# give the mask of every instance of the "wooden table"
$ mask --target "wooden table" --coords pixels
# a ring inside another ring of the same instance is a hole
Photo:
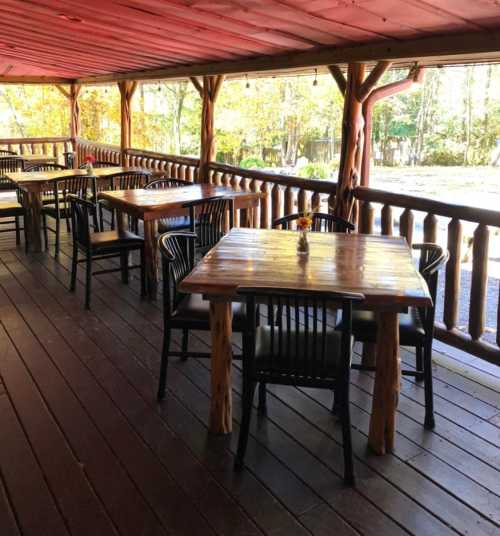
[[[34,172],[25,172],[7,173],[6,176],[18,186],[27,192],[26,199],[26,211],[28,242],[29,250],[36,252],[42,251],[41,221],[42,199],[41,192],[49,183],[61,178],[77,175],[86,175],[88,171],[77,169]],[[109,167],[105,168],[94,168],[93,173],[96,177],[104,179],[110,175],[115,173],[140,170],[140,168],[122,167]]]
[[[408,246],[404,238],[369,235],[330,233],[309,233],[310,255],[306,258],[296,255],[297,231],[246,229],[234,229],[216,245],[181,283],[180,289],[185,292],[203,294],[210,302],[212,337],[212,389],[210,427],[214,433],[230,433],[232,425],[231,404],[231,305],[239,285],[295,288],[315,290],[361,292],[366,298],[361,307],[377,311],[379,324],[377,350],[377,365],[368,445],[377,453],[382,454],[394,447],[395,415],[399,393],[400,371],[398,312],[406,310],[408,306],[428,306],[432,303],[427,285],[414,266]]]
[[[233,198],[235,210],[242,209],[246,211],[249,221],[242,224],[249,225],[252,217],[253,209],[258,206],[261,193],[255,192],[239,192],[227,187],[204,184],[193,184],[185,187],[162,189],[142,189],[102,192],[98,196],[106,200],[119,214],[117,218],[118,225],[123,226],[123,219],[122,214],[127,214],[143,220],[144,226],[146,273],[146,283],[148,296],[152,299],[156,298],[158,281],[158,257],[157,234],[157,223],[159,219],[187,215],[189,210],[182,206],[189,202],[205,199],[216,196],[227,196]]]

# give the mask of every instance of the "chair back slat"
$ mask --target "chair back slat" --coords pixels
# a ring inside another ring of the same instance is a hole
[[[91,202],[73,193],[68,193],[66,199],[70,206],[73,240],[81,249],[88,249],[90,246],[90,218],[95,216],[95,205]]]
[[[266,340],[269,354],[264,371],[254,370],[261,381],[272,383],[273,378],[279,383],[283,382],[300,385],[311,385],[318,381],[323,385],[334,381],[340,374],[348,374],[351,352],[351,334],[352,303],[362,301],[365,296],[355,293],[341,293],[284,289],[256,288],[246,288],[240,287],[237,293],[245,299],[248,311],[256,310],[257,304],[262,303],[267,304],[268,318],[268,326],[258,328],[255,316],[248,312],[244,336],[255,344],[258,329],[260,340]],[[339,335],[327,324],[327,312],[336,308],[342,309],[342,321]],[[329,344],[339,336],[341,342],[341,357],[337,362],[332,364]]]
[[[190,224],[191,232],[195,232],[197,236],[197,249],[203,254],[215,246],[226,233],[227,226],[226,221],[227,216],[229,216],[229,230],[233,225],[233,216],[234,204],[232,199],[223,197],[212,197],[212,198],[191,202],[184,205],[190,212]]]
[[[192,183],[178,179],[164,177],[166,178],[162,178],[156,179],[146,184],[145,189],[161,189],[174,188],[188,186]]]
[[[190,273],[194,266],[194,250],[196,238],[196,234],[186,231],[164,233],[158,240],[162,261],[163,289],[164,318],[169,319],[177,306],[184,296],[184,294],[178,291],[179,283]]]
[[[318,212],[310,213],[312,220],[311,230],[315,232],[341,232],[345,233],[353,231],[355,227],[353,224],[341,218],[331,214]],[[273,221],[272,226],[274,228],[280,228],[284,230],[294,229],[296,225],[297,220],[305,214],[303,213],[293,213],[277,219]]]

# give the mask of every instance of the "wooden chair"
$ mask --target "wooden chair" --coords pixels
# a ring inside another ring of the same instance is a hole
[[[240,287],[237,294],[245,300],[247,313],[243,337],[243,384],[242,417],[235,469],[242,468],[247,444],[254,393],[257,384],[276,384],[330,389],[335,392],[339,408],[338,415],[342,425],[344,453],[344,479],[347,484],[354,484],[349,405],[349,380],[353,340],[351,330],[352,303],[362,301],[365,297],[360,294],[297,290],[293,289],[247,288]],[[327,327],[327,312],[333,306],[341,308],[343,321],[340,330]],[[259,303],[267,306],[268,326],[257,326],[256,308]],[[265,413],[265,398],[259,398],[259,412]]]
[[[46,249],[48,249],[48,230],[56,234],[55,250],[55,256],[59,256],[60,246],[60,228],[61,220],[65,220],[68,233],[71,230],[69,225],[71,213],[67,198],[71,194],[84,199],[89,198],[89,191],[95,190],[95,177],[81,176],[76,175],[57,179],[51,182],[52,192],[42,192],[42,196],[47,195],[46,201],[42,198],[43,206],[42,211],[43,227]],[[47,225],[47,217],[55,218],[55,228],[52,228]]]
[[[141,268],[141,296],[145,296],[145,274],[144,251],[144,239],[128,231],[121,232],[117,231],[91,232],[90,227],[90,220],[95,218],[96,207],[94,203],[69,193],[67,199],[70,205],[72,224],[73,246],[72,264],[70,288],[71,292],[75,292],[78,263],[86,262],[86,287],[85,308],[90,309],[91,287],[92,275],[96,275],[121,271],[123,284],[128,284],[130,269]],[[120,268],[105,269],[92,272],[92,265],[93,261],[120,257]],[[128,261],[129,252],[140,251],[140,266],[129,266]],[[83,253],[84,257],[79,260],[79,253]]]
[[[119,172],[106,176],[107,181],[96,181],[96,192],[114,190],[126,190],[142,188],[147,184],[152,174],[146,171],[128,171],[126,172]],[[101,229],[103,228],[104,220],[103,210],[107,210],[111,214],[110,227],[113,231],[115,227],[115,211],[106,199],[102,199],[98,201],[99,211],[99,218]],[[135,232],[138,232],[138,222],[136,218],[128,218],[132,222],[132,226]]]
[[[24,166],[24,171],[29,172],[52,171],[65,170],[69,169],[66,166],[58,164],[52,163],[42,163],[40,164],[29,164]]]
[[[312,219],[312,224],[311,231],[320,232],[341,232],[345,233],[353,231],[355,227],[353,224],[339,217],[326,213],[315,212],[311,213]],[[281,227],[282,230],[292,229],[294,222],[304,214],[301,213],[295,213],[273,220],[272,227],[275,228]]]
[[[14,191],[16,188],[14,184],[5,176],[8,173],[19,172],[23,170],[24,166],[24,161],[21,157],[13,156],[7,156],[3,157],[0,157],[0,191]]]
[[[75,153],[72,151],[67,151],[63,153],[64,163],[66,168],[69,169],[73,169],[75,164]]]
[[[174,231],[162,235],[159,239],[159,245],[162,261],[163,287],[163,311],[164,333],[160,375],[157,397],[159,401],[164,398],[167,379],[168,358],[174,356],[179,356],[184,360],[190,357],[198,357],[211,358],[209,353],[189,352],[189,330],[193,329],[206,331],[210,331],[209,308],[209,303],[198,294],[187,294],[179,292],[178,287],[180,283],[193,268],[195,264],[195,246],[197,234],[186,231]],[[239,303],[235,303],[232,308],[233,312],[233,331],[237,332],[242,330],[244,318],[244,307]],[[182,340],[181,351],[170,350],[171,334],[173,329],[182,329]]]
[[[96,168],[115,167],[119,166],[119,164],[109,161],[102,161],[96,160],[96,161],[92,163],[92,167]],[[79,169],[84,169],[88,166],[87,165],[86,163],[83,163],[79,165]]]
[[[419,269],[422,277],[426,280],[434,306],[426,308],[409,308],[408,313],[399,313],[399,323],[400,345],[416,347],[416,370],[401,370],[402,375],[414,376],[418,382],[424,380],[425,396],[425,419],[424,424],[427,429],[432,429],[435,425],[433,410],[432,363],[432,350],[434,331],[435,308],[439,270],[444,267],[448,260],[450,254],[437,244],[424,243],[413,245],[413,249],[421,251]],[[372,311],[360,311],[353,311],[352,327],[355,340],[365,343],[376,343],[377,337],[377,329],[376,314]],[[352,368],[364,370],[374,370],[374,368],[355,364]]]
[[[204,255],[217,244],[220,239],[225,235],[227,231],[233,227],[234,215],[234,204],[232,198],[218,197],[211,198],[187,203],[182,207],[189,208],[190,231],[195,233],[197,237],[196,250],[199,254]]]
[[[0,201],[0,226],[10,225],[14,225],[14,228],[10,227],[6,229],[1,227],[0,233],[6,233],[15,231],[16,241],[16,245],[20,244],[21,231],[26,229],[20,225],[20,218],[25,216],[25,210],[20,202],[11,200],[13,201]],[[4,218],[10,218],[5,221]],[[25,242],[26,240],[26,231],[25,233]],[[27,241],[26,246],[27,248]]]
[[[160,234],[176,230],[190,230],[190,222],[189,217],[185,216],[177,216],[179,217],[165,218],[158,220],[158,231]],[[164,177],[162,178],[156,179],[148,183],[145,187],[145,189],[165,189],[182,187],[191,185],[192,183],[178,179]]]

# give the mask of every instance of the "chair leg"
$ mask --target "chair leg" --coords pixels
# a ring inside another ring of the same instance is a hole
[[[343,440],[344,468],[344,484],[351,486],[355,483],[353,464],[351,430],[350,414],[348,390],[350,386],[343,386],[339,411],[341,420]],[[337,394],[341,394],[338,391]]]
[[[166,390],[169,349],[170,347],[171,332],[170,328],[165,327],[164,330],[163,344],[161,360],[160,374],[158,390],[157,395],[157,400],[160,401],[164,399]]]
[[[244,381],[242,407],[242,412],[243,412],[239,435],[237,453],[234,466],[235,470],[239,470],[243,468],[244,462],[244,458],[247,446],[251,418],[253,397],[255,389],[256,383],[255,381]]]
[[[432,364],[432,340],[424,346],[423,355],[424,384],[425,400],[425,416],[424,425],[426,429],[434,429],[435,423],[433,408],[433,387]]]
[[[66,217],[67,218],[64,218],[66,222],[66,229],[69,234],[71,231],[70,219]]]
[[[258,397],[258,410],[259,414],[264,415],[267,413],[267,398],[266,383],[264,382],[260,382],[259,384]]]
[[[92,258],[91,256],[87,256],[86,263],[86,288],[85,307],[86,309],[90,309],[91,288],[92,272]]]
[[[45,245],[45,249],[48,250],[49,246],[48,245],[48,236],[47,223],[47,219],[46,214],[43,214],[43,229]]]
[[[120,253],[121,275],[122,279],[122,283],[127,284],[129,283],[129,255],[128,251],[123,251]]]
[[[113,209],[111,212],[111,222],[110,226],[111,230],[114,230],[115,228],[115,212]]]
[[[423,369],[424,371],[423,356],[423,351],[422,346],[417,346],[416,349],[416,368],[417,374],[415,378],[416,380],[420,382],[424,380],[424,374]]]
[[[56,219],[56,233],[55,250],[55,254],[56,258],[58,257],[60,250],[60,219],[58,216]]]
[[[181,358],[183,362],[187,360],[187,356],[189,340],[189,330],[187,329],[183,329],[182,332],[182,341],[181,350],[182,354]]]
[[[100,231],[104,231],[104,224],[103,209],[101,204],[99,202],[97,205],[97,209],[99,216],[100,227]]]
[[[71,274],[70,291],[73,292],[75,291],[76,287],[77,269],[78,265],[77,261],[78,257],[78,249],[75,242],[74,242],[73,246],[72,263]]]
[[[146,281],[145,260],[145,253],[144,248],[140,248],[140,266],[141,288],[141,297],[145,298],[146,294]]]
[[[20,243],[20,229],[19,216],[15,216],[15,227],[16,241],[16,245],[19,245]]]

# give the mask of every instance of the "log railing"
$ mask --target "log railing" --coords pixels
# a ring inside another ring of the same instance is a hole
[[[365,233],[398,234],[405,237],[409,243],[421,240],[445,244],[451,254],[444,275],[443,291],[439,297],[438,310],[443,312],[436,319],[436,337],[446,343],[494,363],[500,364],[500,333],[495,325],[496,337],[485,336],[488,281],[488,257],[490,228],[500,228],[500,212],[442,202],[415,196],[405,195],[369,188],[359,187],[353,192],[359,203],[359,231]],[[236,190],[253,191],[262,193],[259,209],[253,220],[241,217],[241,222],[249,222],[256,227],[269,228],[273,220],[286,214],[311,208],[329,212],[334,204],[336,183],[332,181],[308,179],[240,168],[212,162],[209,166],[209,181],[215,184],[229,186]],[[31,139],[0,139],[0,146],[26,154],[52,154],[62,158],[62,153],[74,149],[80,163],[88,153],[99,159],[120,164],[120,147],[80,139],[60,138],[35,138]],[[134,149],[125,149],[126,159],[129,165],[166,173],[172,177],[197,182],[199,159]],[[462,258],[466,244],[463,237],[469,235],[472,246],[472,266],[467,304],[460,303],[461,289],[465,282],[462,278]],[[499,293],[498,287],[494,299],[499,325],[500,321]],[[460,309],[466,309],[468,319],[460,325]]]
[[[38,154],[42,155],[53,156],[57,158],[58,162],[64,163],[64,152],[73,152],[73,142],[71,138],[67,137],[41,137],[39,138],[6,138],[0,139],[0,149],[5,149],[16,152],[20,155],[25,155]]]
[[[312,209],[326,211],[333,207],[336,187],[336,183],[331,181],[310,179],[245,169],[218,163],[210,163],[209,168],[209,179],[212,184],[229,186],[238,191],[253,191],[262,193],[260,205],[257,216],[254,220],[254,226],[262,228],[269,228],[273,220],[290,213]]]
[[[444,273],[444,288],[441,318],[436,317],[436,337],[446,343],[494,363],[500,366],[500,332],[495,325],[496,336],[494,340],[485,340],[488,280],[488,268],[490,227],[500,228],[500,212],[497,211],[447,203],[414,196],[398,194],[370,188],[359,187],[355,191],[355,197],[361,202],[359,232],[374,233],[376,211],[380,209],[380,220],[379,233],[386,235],[393,235],[395,227],[399,227],[399,235],[406,237],[409,244],[415,242],[416,226],[415,221],[423,217],[420,241],[437,242],[446,246],[450,253],[450,258]],[[468,320],[466,326],[459,326],[460,300],[464,285],[462,285],[462,257],[466,252],[462,251],[464,244],[464,229],[468,230],[472,244],[472,268],[468,301]],[[495,299],[497,322],[500,317],[500,307],[497,287]],[[395,214],[397,209],[399,216]]]

